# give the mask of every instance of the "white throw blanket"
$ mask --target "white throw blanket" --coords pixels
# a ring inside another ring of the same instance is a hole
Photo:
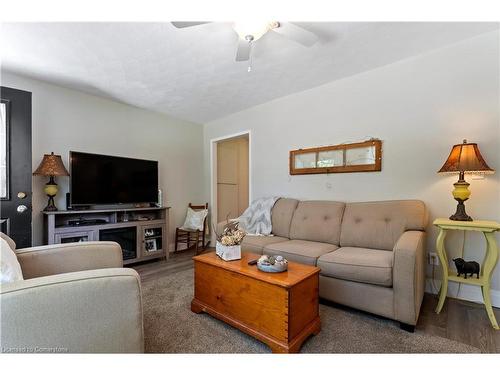
[[[279,197],[269,197],[267,198],[261,198],[254,200],[239,218],[239,227],[250,235],[270,235],[272,231],[271,212],[272,209]]]

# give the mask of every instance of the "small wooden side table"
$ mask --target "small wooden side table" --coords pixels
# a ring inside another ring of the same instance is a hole
[[[486,310],[493,327],[498,330],[499,326],[496,320],[491,303],[490,292],[491,277],[499,258],[499,252],[495,238],[495,232],[500,230],[500,223],[489,221],[455,221],[442,218],[438,218],[432,223],[439,228],[439,234],[437,238],[436,246],[439,258],[443,268],[443,273],[438,305],[436,308],[436,313],[440,313],[445,301],[447,295],[448,281],[480,286],[481,288]],[[458,276],[448,270],[448,261],[445,246],[445,240],[448,230],[455,230],[478,231],[484,234],[486,241],[486,254],[481,267],[479,278],[472,277],[466,279]]]

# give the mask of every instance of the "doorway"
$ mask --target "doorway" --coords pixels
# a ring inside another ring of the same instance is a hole
[[[227,220],[239,217],[248,207],[251,200],[251,138],[250,131],[246,131],[241,133],[231,135],[211,140],[211,154],[212,166],[211,170],[212,192],[212,223],[216,224]]]

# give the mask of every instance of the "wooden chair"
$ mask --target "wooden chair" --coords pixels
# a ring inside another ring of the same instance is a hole
[[[208,215],[204,218],[203,231],[197,230],[190,230],[179,227],[176,228],[175,243],[175,248],[174,253],[178,251],[178,243],[184,243],[187,245],[187,249],[194,247],[196,256],[201,248],[203,252],[209,245],[210,241],[205,242],[205,238],[207,233],[208,226],[207,225],[207,221]],[[204,205],[192,205],[190,202],[188,207],[194,210],[199,210],[208,209],[208,202]]]

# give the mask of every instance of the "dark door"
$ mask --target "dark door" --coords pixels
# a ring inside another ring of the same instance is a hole
[[[1,231],[10,236],[16,243],[18,248],[31,247],[31,234],[32,212],[31,206],[32,194],[32,161],[31,138],[31,93],[6,87],[0,87],[1,102],[0,106],[1,124],[0,134],[1,138],[0,153],[0,194],[1,204],[0,217]]]

